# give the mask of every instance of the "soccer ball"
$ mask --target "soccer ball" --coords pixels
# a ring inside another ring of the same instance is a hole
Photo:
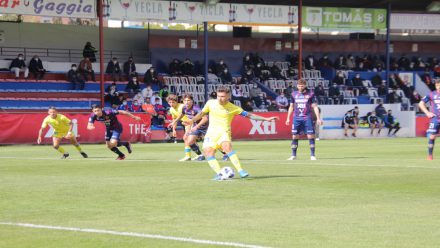
[[[220,172],[220,174],[219,172],[220,178],[221,180],[225,180],[233,178],[235,175],[235,174],[234,170],[230,167],[223,167]]]

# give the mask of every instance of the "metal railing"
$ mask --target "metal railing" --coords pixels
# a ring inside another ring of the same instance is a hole
[[[83,50],[77,49],[68,49],[46,48],[13,47],[0,47],[0,59],[12,59],[16,58],[18,54],[23,54],[26,60],[29,61],[34,55],[38,55],[42,60],[57,62],[74,62],[78,63],[83,57]],[[140,51],[126,51],[108,50],[104,50],[104,62],[106,63],[114,57],[117,57],[120,62],[126,61],[131,55],[136,63],[151,63],[151,52],[146,50]],[[99,59],[99,51],[95,53],[97,61]]]

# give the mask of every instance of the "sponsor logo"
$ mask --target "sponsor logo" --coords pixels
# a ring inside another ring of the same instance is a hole
[[[275,121],[271,121],[271,122],[264,121],[250,120],[252,125],[252,127],[249,133],[251,135],[257,134],[264,135],[270,135],[277,134],[276,130],[276,126]]]

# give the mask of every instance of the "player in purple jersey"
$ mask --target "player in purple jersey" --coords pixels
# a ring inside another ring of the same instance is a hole
[[[436,90],[431,92],[426,96],[425,96],[419,104],[419,108],[425,113],[427,117],[431,119],[427,132],[429,136],[428,145],[428,160],[433,160],[433,152],[435,141],[436,135],[439,134],[440,126],[440,79],[437,79],[435,83]],[[425,103],[430,103],[430,112],[425,105]]]
[[[89,118],[89,122],[87,128],[89,130],[95,129],[94,122],[96,121],[104,123],[106,127],[106,131],[105,138],[107,147],[113,152],[118,155],[117,160],[121,160],[125,159],[125,154],[120,151],[117,147],[124,146],[127,148],[128,153],[132,152],[131,146],[129,142],[121,142],[120,139],[123,129],[122,124],[118,121],[117,116],[118,114],[122,114],[130,117],[138,121],[142,118],[133,115],[127,111],[110,109],[102,109],[102,107],[98,105],[92,105],[92,113]]]
[[[304,79],[300,79],[297,85],[298,91],[292,92],[292,99],[289,108],[286,123],[288,126],[290,123],[292,112],[294,112],[293,118],[292,129],[292,141],[291,145],[292,151],[292,156],[287,160],[295,160],[297,152],[299,135],[303,133],[307,134],[309,141],[311,153],[311,160],[316,160],[315,153],[315,135],[314,124],[312,119],[312,115],[311,111],[313,110],[316,116],[316,124],[322,125],[323,123],[320,117],[319,111],[314,94],[307,89],[306,81]]]

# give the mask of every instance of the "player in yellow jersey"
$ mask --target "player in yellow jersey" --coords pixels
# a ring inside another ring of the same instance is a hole
[[[167,97],[167,101],[170,106],[169,110],[173,120],[171,124],[172,130],[172,135],[175,139],[176,135],[176,130],[179,119],[183,122],[188,121],[188,117],[184,114],[181,118],[183,107],[184,109],[184,104],[178,102],[178,98],[175,94],[171,94]],[[197,144],[197,143],[191,146],[187,145],[185,145],[185,146],[184,150],[185,154],[184,158],[180,159],[179,161],[183,162],[184,161],[190,161],[191,159],[191,150],[192,150],[197,153],[197,150],[200,150]],[[186,144],[186,140],[188,137],[186,134],[190,132],[191,128],[191,125],[185,125],[185,134],[183,138],[185,143]]]
[[[232,163],[238,172],[241,178],[249,177],[249,174],[242,168],[238,157],[235,151],[233,151],[231,141],[231,123],[235,115],[239,115],[254,120],[267,121],[278,120],[278,117],[263,117],[244,111],[242,108],[235,105],[230,102],[231,94],[229,88],[221,86],[222,87],[217,88],[217,99],[208,101],[200,113],[190,120],[186,121],[187,124],[192,124],[198,121],[205,115],[209,114],[209,126],[204,139],[203,147],[206,158],[210,166],[216,173],[214,180],[221,180],[220,171],[221,169],[219,164],[215,157],[215,153],[216,149],[221,147],[223,151],[227,153]]]
[[[70,119],[63,115],[58,113],[57,109],[54,107],[50,107],[48,110],[48,116],[44,119],[39,132],[38,136],[37,143],[40,144],[42,140],[42,135],[45,128],[49,125],[55,130],[52,136],[53,142],[53,148],[62,154],[63,154],[62,159],[68,158],[69,153],[64,150],[60,145],[60,143],[63,138],[67,139],[71,142],[84,158],[86,158],[89,156],[84,152],[83,152],[80,146],[75,137],[75,135],[72,131],[73,125]]]

